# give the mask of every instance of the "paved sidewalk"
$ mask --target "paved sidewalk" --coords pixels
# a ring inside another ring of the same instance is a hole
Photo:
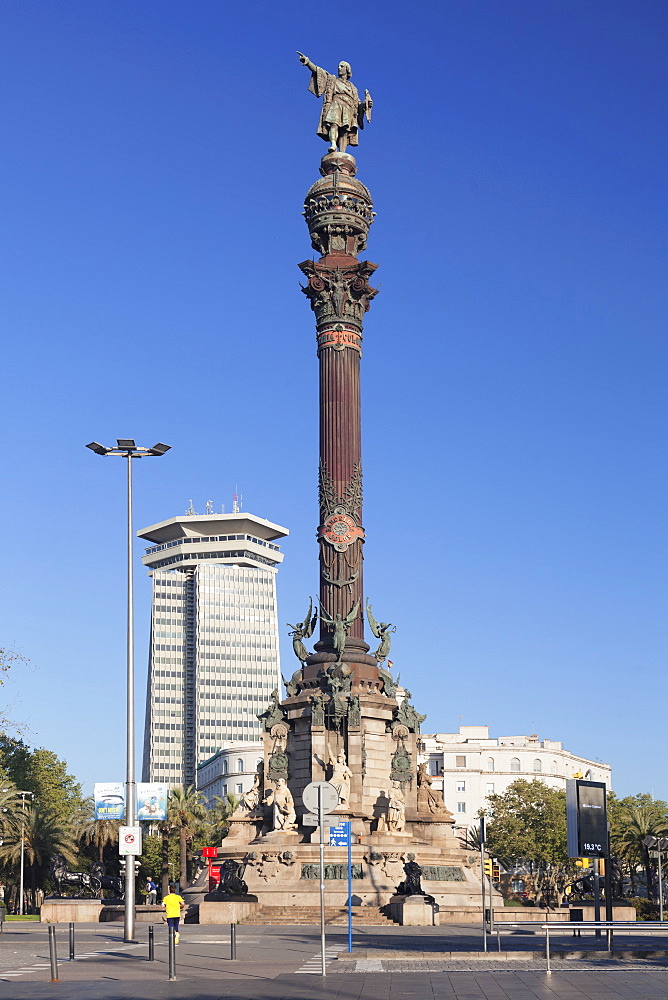
[[[76,927],[77,959],[69,963],[67,925],[57,926],[60,959],[58,983],[50,983],[47,927],[35,924],[0,936],[0,1000],[41,1000],[56,997],[66,1000],[274,1000],[506,1000],[668,1000],[668,961],[619,963],[593,954],[585,959],[556,959],[553,974],[547,974],[544,959],[511,944],[517,958],[477,957],[479,942],[470,928],[364,928],[355,931],[355,953],[347,958],[345,928],[327,932],[327,978],[320,977],[319,937],[317,927],[239,926],[237,961],[229,959],[229,927],[184,926],[177,954],[177,982],[168,982],[166,934],[162,926],[156,928],[156,962],[147,962],[147,926],[138,926],[138,945],[125,945],[120,925],[85,925]],[[433,956],[435,947],[459,954],[460,958]],[[392,954],[414,954],[412,958],[392,958]]]

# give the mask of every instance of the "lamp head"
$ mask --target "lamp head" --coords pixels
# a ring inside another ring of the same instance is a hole
[[[134,439],[117,439],[117,445],[119,449],[124,450],[134,450],[136,446]]]
[[[164,454],[172,447],[163,443],[158,443],[150,449],[150,453],[156,456],[160,456]]]
[[[86,447],[97,453],[95,454],[106,455],[108,449],[103,445],[97,442],[92,442],[86,445]]]

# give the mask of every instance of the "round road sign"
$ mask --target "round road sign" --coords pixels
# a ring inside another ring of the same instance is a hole
[[[308,784],[304,789],[302,795],[302,800],[304,805],[308,810],[316,815],[318,814],[318,789],[321,788],[322,804],[323,814],[329,814],[339,805],[339,796],[336,788],[329,781],[315,781]]]

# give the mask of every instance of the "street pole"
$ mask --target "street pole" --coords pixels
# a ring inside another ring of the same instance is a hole
[[[127,678],[126,703],[126,825],[136,826],[136,809],[134,711],[134,606],[133,537],[132,452],[128,450],[127,457]],[[136,884],[134,863],[126,863],[125,879],[124,940],[129,943],[134,940],[135,926],[135,892]],[[129,861],[134,862],[134,856]]]
[[[604,862],[605,866],[604,879],[605,907],[605,919],[607,923],[612,923],[614,918],[613,905],[612,878],[610,837],[610,822],[607,825],[607,838],[606,845],[607,853]],[[607,932],[608,951],[612,951],[613,935],[613,930],[608,927]]]
[[[19,907],[19,915],[22,916],[24,908],[24,817],[22,812],[21,825],[21,840],[20,863],[20,884]],[[25,799],[22,799],[22,809],[24,805]]]
[[[171,447],[160,442],[151,448],[137,447],[133,439],[117,439],[117,447],[107,447],[95,441],[85,445],[97,454],[120,456],[127,459],[127,623],[126,632],[127,654],[126,683],[126,826],[136,826],[135,740],[134,673],[134,605],[133,540],[133,518],[132,459],[152,456],[161,457]],[[124,930],[124,940],[131,943],[134,939],[135,925],[135,869],[133,863],[127,863],[125,871]]]
[[[20,863],[20,883],[19,906],[19,915],[22,916],[24,908],[24,818],[22,813],[21,826],[21,840]],[[22,800],[22,805],[24,804],[25,800]]]
[[[324,866],[324,814],[322,792],[322,783],[317,785],[318,801],[319,843],[320,879],[320,931],[321,953],[321,972],[322,976],[326,976],[326,948],[325,925],[325,890],[324,879],[325,875]]]
[[[664,919],[663,912],[663,894],[662,871],[662,852],[659,846],[658,855],[658,878],[659,898],[660,920],[662,923]]]
[[[347,828],[347,837],[348,887],[348,953],[352,953],[352,932],[353,928],[352,919],[352,830],[352,824],[349,820],[346,824]]]
[[[600,893],[599,872],[600,872],[599,857],[592,858],[594,878],[594,920],[599,923],[601,918]],[[595,932],[595,937],[600,937],[602,932],[598,928]]]
[[[19,905],[19,914],[21,917],[24,913],[24,855],[25,851],[24,836],[25,804],[25,798],[29,795],[34,799],[34,793],[26,791],[19,791],[22,798],[21,829],[20,864],[20,882]]]
[[[493,899],[493,879],[491,874],[489,877],[490,906],[489,908],[490,910],[489,931],[491,936],[494,932],[494,915],[493,908],[494,904]]]
[[[480,845],[481,867],[482,906],[483,951],[487,953],[487,928],[486,917],[485,866],[485,826],[484,817],[480,817]]]

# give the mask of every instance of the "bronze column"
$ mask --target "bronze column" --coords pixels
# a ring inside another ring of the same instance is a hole
[[[320,640],[306,663],[305,680],[314,679],[326,664],[336,661],[347,664],[354,671],[353,686],[377,686],[376,660],[367,654],[369,648],[364,639],[363,550],[360,384],[360,368],[363,316],[376,292],[368,282],[377,266],[367,261],[358,261],[357,255],[364,247],[374,212],[369,191],[356,177],[356,163],[352,156],[339,150],[322,157],[321,177],[307,193],[304,212],[314,248],[321,257],[298,265],[309,281],[303,289],[315,314],[320,375],[320,461],[319,478]]]

